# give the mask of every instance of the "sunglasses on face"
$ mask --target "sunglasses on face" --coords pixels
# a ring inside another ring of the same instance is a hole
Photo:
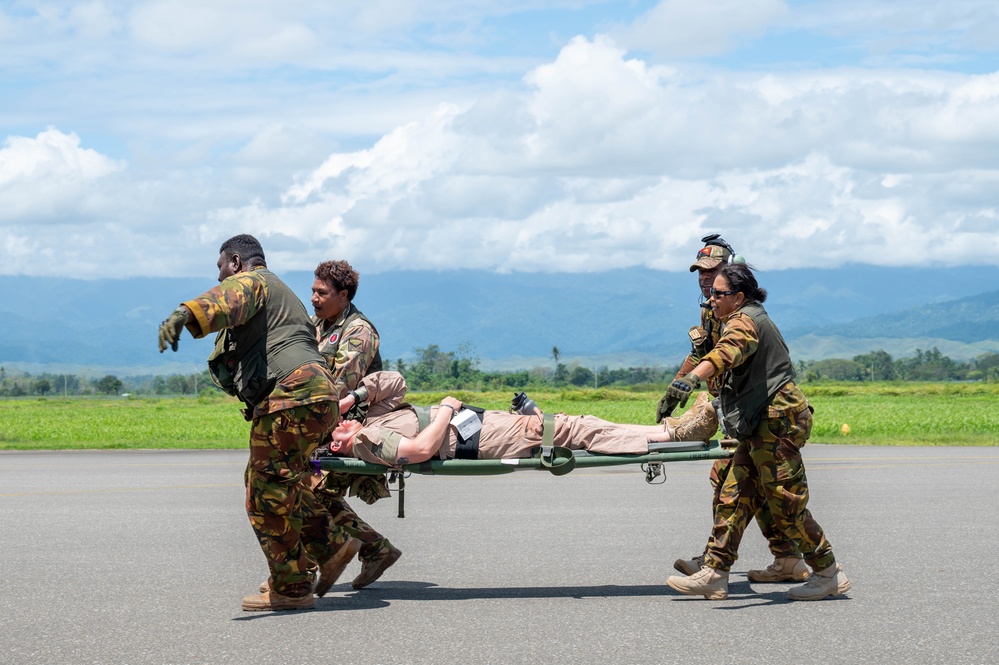
[[[726,290],[719,290],[712,287],[709,292],[710,292],[711,297],[716,297],[733,295],[737,293],[736,291]]]

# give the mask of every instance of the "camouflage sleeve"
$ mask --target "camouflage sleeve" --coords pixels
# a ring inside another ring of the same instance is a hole
[[[244,324],[262,308],[267,296],[266,282],[260,274],[254,271],[246,271],[230,277],[203,294],[182,304],[190,310],[192,315],[186,326],[194,338],[201,338],[212,332]]]
[[[363,319],[357,318],[349,330],[344,331],[343,336],[338,348],[332,371],[334,379],[334,384],[340,396],[345,396],[348,390],[356,389],[365,375],[378,349],[379,343],[379,337],[375,330]]]
[[[695,358],[694,354],[689,354],[684,360],[679,370],[676,375],[675,380],[683,377],[690,373],[699,363],[699,359]]]
[[[757,326],[750,316],[736,311],[723,325],[720,336],[714,348],[702,358],[702,361],[708,361],[714,366],[715,376],[740,365],[756,352],[759,342],[759,335]]]
[[[391,371],[382,371],[370,374],[363,378],[361,383],[368,390],[368,400],[369,408],[367,418],[373,418],[395,410],[402,404],[405,398],[407,389],[404,378],[400,373]]]

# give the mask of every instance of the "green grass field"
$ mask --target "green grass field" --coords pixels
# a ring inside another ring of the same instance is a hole
[[[248,425],[239,413],[237,401],[226,398],[44,398],[0,400],[0,449],[78,449],[241,448],[247,444]],[[812,442],[840,444],[901,445],[996,445],[999,440],[999,384],[945,383],[804,384],[803,388],[816,410]],[[548,411],[595,415],[610,421],[652,424],[660,393],[619,390],[533,391],[530,396]],[[512,392],[455,393],[455,397],[484,408],[507,409]],[[444,393],[411,393],[408,400],[415,404],[436,404]],[[842,433],[846,424],[850,433]]]

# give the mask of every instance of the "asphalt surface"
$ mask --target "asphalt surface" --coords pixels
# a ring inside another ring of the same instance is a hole
[[[355,561],[314,611],[273,613],[242,613],[239,602],[267,576],[265,562],[243,512],[244,451],[3,452],[0,461],[0,664],[39,663],[548,663],[994,663],[999,661],[999,528],[999,448],[875,448],[810,445],[805,449],[813,510],[854,586],[844,598],[806,603],[786,600],[787,584],[749,584],[745,571],[771,562],[757,527],[747,530],[725,602],[682,597],[664,584],[675,558],[699,553],[709,532],[709,461],[670,463],[665,486],[648,486],[638,466],[576,471],[561,478],[534,471],[475,478],[413,476],[407,483],[405,519],[398,519],[395,497],[357,510],[404,551],[400,561],[370,588],[355,593],[348,584],[360,568]]]

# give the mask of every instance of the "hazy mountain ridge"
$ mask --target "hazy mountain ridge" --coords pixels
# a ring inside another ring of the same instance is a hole
[[[450,351],[467,342],[486,368],[528,367],[551,362],[552,346],[559,347],[563,361],[594,365],[675,364],[688,350],[686,330],[698,321],[696,277],[689,273],[633,268],[608,272],[581,274],[499,274],[475,271],[386,273],[362,276],[356,303],[376,324],[382,337],[384,358],[412,357],[413,349],[435,344]],[[797,361],[850,356],[881,348],[898,357],[935,346],[958,360],[999,349],[994,331],[999,320],[999,291],[979,293],[982,284],[999,284],[999,269],[993,267],[943,268],[881,268],[857,265],[834,270],[759,271],[760,284],[769,291],[766,307],[781,328]],[[211,342],[183,336],[179,352],[156,353],[156,327],[177,304],[213,286],[213,272],[202,278],[135,278],[127,280],[83,280],[0,276],[0,363],[10,366],[54,366],[132,368],[165,373],[203,367]],[[281,276],[308,306],[312,273],[292,272]]]
[[[872,336],[895,337],[920,337],[939,338],[970,343],[996,338],[999,324],[999,290],[951,301],[917,307],[889,316],[868,317],[845,324],[826,328],[826,334],[850,337]]]

